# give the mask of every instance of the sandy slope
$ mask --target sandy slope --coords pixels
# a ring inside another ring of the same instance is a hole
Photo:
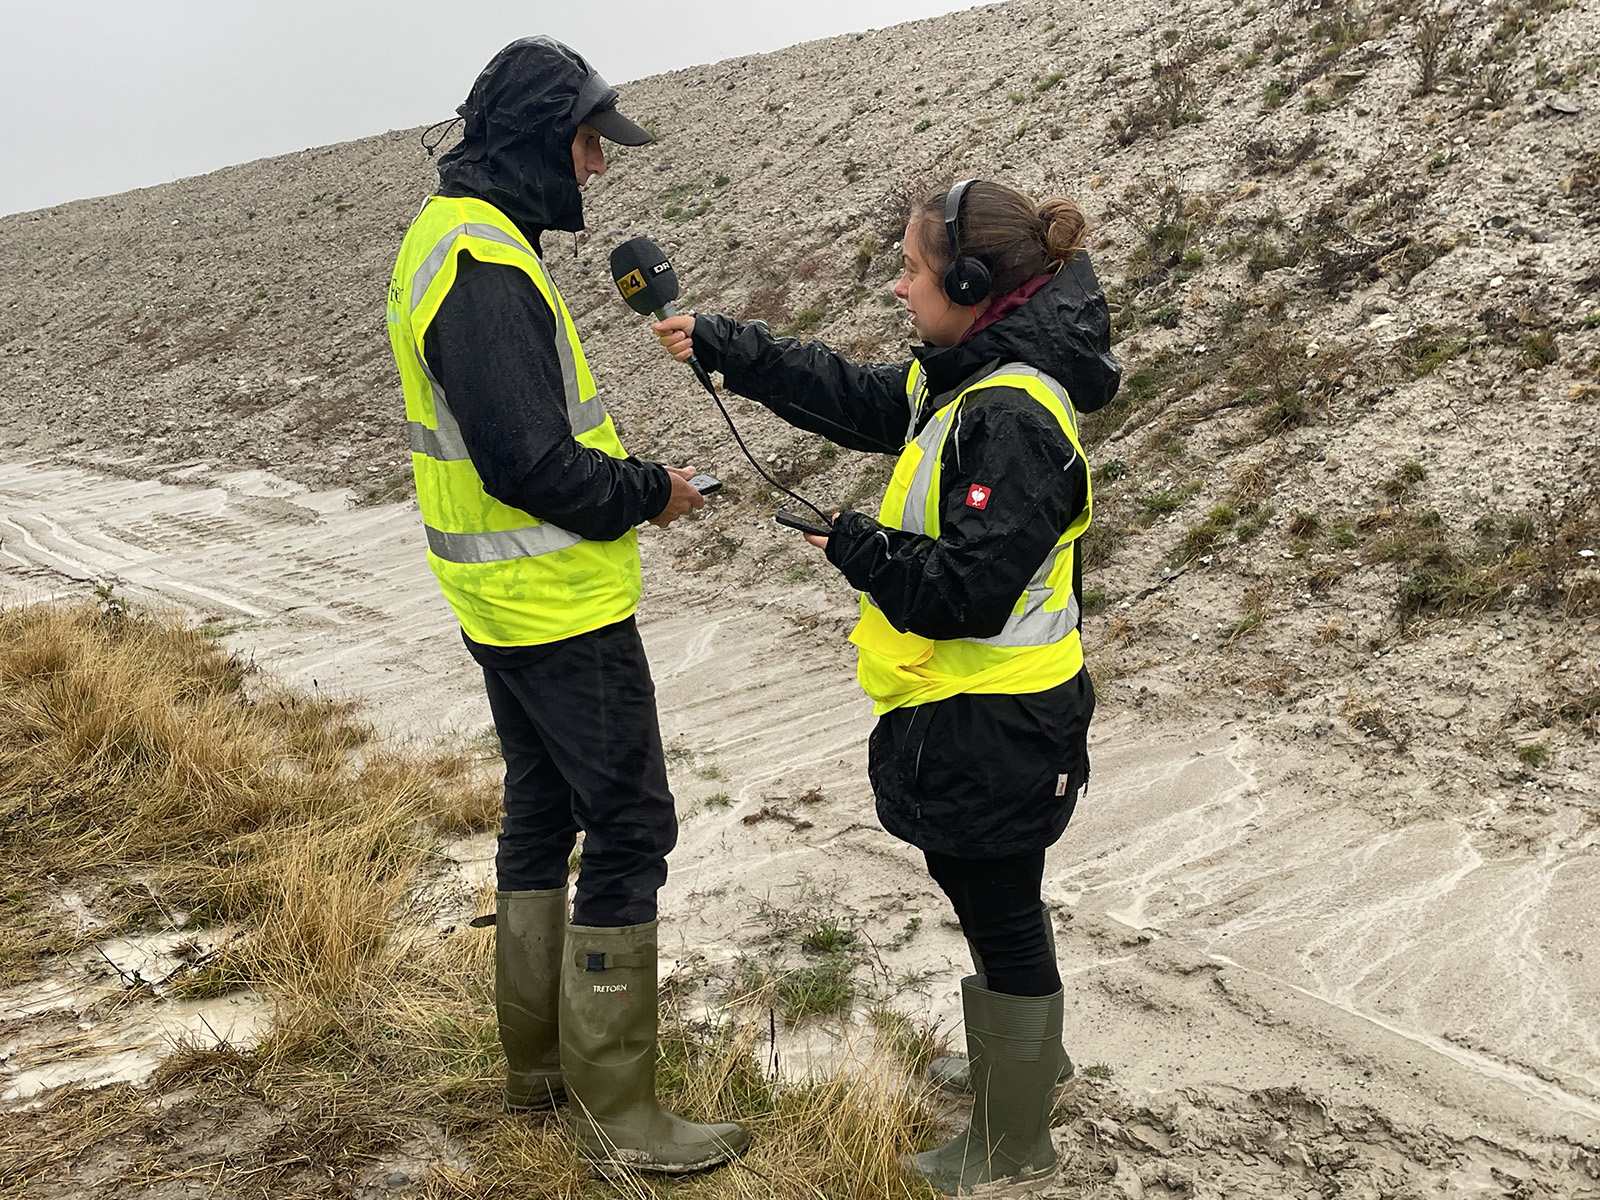
[[[963,950],[913,855],[876,829],[863,776],[866,708],[849,684],[849,590],[769,521],[770,498],[738,460],[717,418],[613,296],[604,255],[623,235],[652,233],[675,253],[691,306],[766,317],[869,358],[904,356],[904,323],[886,297],[905,199],[934,179],[972,172],[1078,197],[1099,225],[1091,247],[1117,307],[1130,404],[1095,433],[1097,552],[1088,582],[1105,600],[1085,629],[1101,699],[1092,793],[1049,862],[1062,960],[1072,979],[1074,1052],[1114,1072],[1065,1135],[1122,1196],[1594,1195],[1600,1187],[1600,962],[1595,945],[1600,676],[1600,453],[1600,240],[1595,239],[1600,9],[1496,0],[1460,6],[1463,69],[1418,97],[1411,6],[1012,3],[674,73],[628,86],[628,102],[664,133],[660,145],[624,153],[588,194],[589,235],[545,247],[630,449],[715,469],[730,485],[703,521],[644,539],[649,585],[641,620],[656,663],[683,823],[667,899],[683,985],[715,997],[786,909],[826,903],[858,923],[879,947],[861,982],[950,1023]],[[366,695],[386,728],[421,738],[478,734],[488,722],[476,680],[416,550],[415,514],[402,505],[347,509],[344,485],[370,500],[404,487],[404,452],[380,307],[393,246],[430,179],[409,132],[239,166],[195,180],[0,219],[0,376],[15,404],[0,449],[0,596],[39,597],[115,575],[129,593],[177,602],[290,683]],[[733,401],[742,425],[773,466],[819,499],[870,505],[882,465],[785,428],[750,402]],[[1508,587],[1451,615],[1401,605],[1444,550],[1511,572]],[[1164,95],[1181,100],[1178,122],[1117,131]],[[784,1043],[791,1064],[836,1050],[837,1037],[807,1033]],[[1203,553],[1194,536],[1220,507],[1230,511]],[[466,847],[464,873],[482,878],[483,846]]]
[[[1183,1194],[1180,1178],[1208,1181],[1194,1195],[1269,1195],[1311,1181],[1438,1183],[1454,1196],[1499,1169],[1581,1196],[1580,1147],[1600,1138],[1600,1049],[1596,1043],[1592,892],[1597,881],[1594,834],[1539,857],[1498,858],[1453,820],[1390,821],[1352,808],[1333,763],[1287,759],[1245,719],[1173,723],[1128,712],[1096,725],[1092,792],[1049,861],[1047,885],[1069,990],[1069,1039],[1078,1060],[1112,1068],[1114,1097],[1063,1134],[1080,1154],[1117,1154],[1123,1194]],[[683,829],[664,900],[664,945],[677,961],[678,982],[713,1004],[770,934],[770,909],[810,905],[846,916],[878,946],[862,984],[902,1010],[954,1023],[964,948],[915,853],[877,829],[864,776],[864,741],[871,719],[821,591],[808,585],[727,591],[668,569],[673,533],[646,537],[648,601],[640,618],[656,674]],[[85,592],[89,579],[115,577],[130,597],[181,604],[280,679],[366,697],[379,724],[425,739],[474,734],[488,723],[477,680],[419,553],[411,506],[345,509],[342,493],[315,493],[257,474],[208,488],[121,480],[38,462],[0,466],[0,543],[7,599]],[[825,1024],[779,1043],[787,1071],[836,1053],[846,1028]],[[8,1073],[53,1080],[47,1052],[14,1035]],[[121,1048],[149,1030],[125,1016],[93,1034]],[[78,1046],[63,1072],[80,1078],[108,1072]],[[451,921],[469,913],[473,888],[461,887]],[[1310,1147],[1297,1167],[1289,1143]]]

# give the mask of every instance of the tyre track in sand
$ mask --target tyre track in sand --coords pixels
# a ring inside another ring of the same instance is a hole
[[[1518,859],[1491,856],[1462,821],[1432,820],[1392,829],[1341,802],[1340,789],[1295,783],[1241,724],[1159,730],[1123,714],[1098,722],[1092,790],[1047,865],[1046,896],[1057,916],[1074,1056],[1112,1064],[1123,1087],[1145,1096],[1227,1097],[1291,1086],[1381,1114],[1398,1127],[1446,1129],[1462,1140],[1486,1136],[1530,1162],[1551,1139],[1594,1140],[1600,1130],[1600,1057],[1595,994],[1551,940],[1595,882],[1600,860],[1588,842]],[[809,889],[860,915],[878,940],[886,979],[921,974],[924,983],[899,1002],[955,1025],[953,980],[964,972],[964,948],[915,853],[876,828],[864,764],[871,708],[855,688],[849,648],[805,618],[821,593],[774,584],[744,589],[669,574],[652,530],[646,536],[647,588],[639,619],[655,673],[682,827],[663,904],[663,947],[683,963],[728,964],[763,935],[757,908]],[[490,723],[478,676],[423,559],[414,506],[348,508],[345,493],[317,493],[254,471],[202,486],[119,478],[41,462],[0,462],[0,600],[87,594],[97,579],[140,601],[174,604],[223,630],[227,643],[288,684],[365,699],[380,727],[422,740],[479,733]],[[922,933],[899,947],[888,936],[911,916],[924,917]]]

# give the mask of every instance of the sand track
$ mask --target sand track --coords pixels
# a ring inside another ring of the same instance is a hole
[[[1291,758],[1243,720],[1174,727],[1122,712],[1097,723],[1093,785],[1068,834],[1050,855],[1045,895],[1056,913],[1074,1056],[1108,1064],[1128,1110],[1078,1148],[1117,1155],[1125,1194],[1181,1194],[1165,1164],[1183,1156],[1205,1178],[1209,1142],[1184,1128],[1198,1111],[1257,1129],[1319,1125],[1367,1147],[1359,1161],[1373,1179],[1380,1142],[1400,1179],[1495,1195],[1462,1182],[1516,1167],[1551,1188],[1580,1185],[1583,1147],[1600,1145],[1600,1048],[1591,907],[1600,873],[1596,831],[1528,854],[1495,849],[1466,814],[1396,824],[1350,803],[1350,784],[1314,759]],[[831,621],[817,622],[822,592],[807,586],[734,591],[667,571],[664,534],[646,539],[647,601],[639,618],[654,666],[683,828],[664,902],[663,945],[683,963],[728,964],[761,936],[757,907],[807,893],[857,913],[878,942],[883,976],[922,979],[893,1003],[956,1024],[954,982],[964,970],[964,949],[914,852],[877,829],[864,773],[870,709],[853,685],[850,654]],[[0,463],[0,593],[8,602],[84,592],[98,579],[139,600],[172,603],[224,630],[227,641],[286,683],[364,698],[380,727],[419,739],[475,734],[489,723],[478,680],[420,555],[416,512],[408,506],[347,509],[344,493],[318,493],[254,472],[204,487],[116,478],[38,462]],[[924,918],[917,935],[894,945],[893,932],[914,915]],[[1128,1137],[1139,1121],[1163,1131],[1155,1140]],[[1437,1153],[1420,1150],[1425,1131],[1448,1144]]]

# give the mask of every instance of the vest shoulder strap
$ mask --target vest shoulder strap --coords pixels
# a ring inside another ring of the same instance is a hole
[[[1077,414],[1065,389],[1054,377],[1024,362],[1011,362],[998,365],[981,379],[968,386],[963,394],[983,388],[1024,384],[1022,388],[1047,407],[1068,432],[1074,442],[1078,439]],[[1042,385],[1043,396],[1038,387],[1025,387],[1026,381],[1036,381],[1037,385]]]
[[[515,225],[489,203],[472,198],[435,198],[418,214],[423,226],[415,231],[422,245],[427,246],[412,274],[404,301],[414,323],[424,327],[432,318],[455,276],[454,262],[457,251],[463,248],[481,261],[499,262],[518,267],[529,275],[544,300],[554,311],[559,309],[554,290],[541,259]]]

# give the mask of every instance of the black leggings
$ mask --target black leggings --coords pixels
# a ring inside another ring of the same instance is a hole
[[[989,991],[1020,996],[1047,996],[1061,989],[1061,980],[1047,935],[1040,894],[1046,853],[1042,851],[997,859],[964,859],[924,850],[929,872],[950,900],[966,937],[982,959]]]

